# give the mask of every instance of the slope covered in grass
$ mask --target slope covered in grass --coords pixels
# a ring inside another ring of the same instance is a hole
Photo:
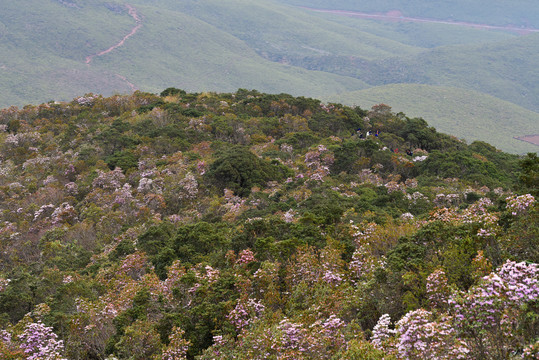
[[[299,6],[305,6],[326,9],[335,9],[374,12],[385,12],[399,10],[406,16],[412,16],[439,19],[448,19],[500,25],[514,25],[526,27],[539,27],[539,4],[533,0],[519,0],[518,2],[501,0],[457,0],[453,1],[437,0],[430,1],[418,0],[364,0],[360,1],[350,0],[276,0],[284,3]]]
[[[505,151],[515,153],[537,152],[539,148],[531,144],[514,139],[514,136],[539,133],[539,114],[502,100],[472,91],[449,87],[407,84],[381,86],[331,97],[330,101],[341,101],[346,104],[369,108],[375,104],[384,103],[390,105],[395,112],[403,112],[411,116],[421,116],[437,129],[464,139],[470,142],[477,140],[488,142]]]
[[[241,87],[258,88],[270,92],[284,92],[316,96],[329,92],[360,89],[366,86],[360,80],[293,67],[268,61],[254,51],[242,40],[212,25],[161,4],[143,1],[133,3],[141,19],[142,27],[120,47],[102,56],[93,58],[90,65],[84,64],[87,58],[118,43],[136,24],[124,2],[93,1],[80,3],[48,1],[41,4],[27,0],[16,4],[7,3],[0,17],[2,41],[0,55],[1,96],[0,106],[19,105],[52,99],[67,100],[80,93],[95,92],[110,94],[116,92],[128,92],[136,88],[148,91],[156,91],[172,84],[196,91],[217,90],[234,90]]]
[[[95,59],[94,66],[122,73],[141,89],[156,91],[165,83],[172,84],[185,89],[212,91],[257,87],[269,92],[286,92],[311,96],[317,96],[324,93],[329,89],[334,89],[338,92],[367,87],[360,79],[346,78],[333,74],[307,70],[272,62],[264,59],[242,41],[216,27],[183,13],[175,11],[162,11],[150,6],[139,6],[138,8],[145,18],[143,28],[137,33],[136,41],[129,41],[112,53]],[[127,57],[130,62],[124,62]],[[167,38],[162,40],[165,33]],[[140,44],[144,44],[142,50]]]
[[[23,0],[15,2],[0,0],[0,107],[57,100],[68,100],[83,93],[129,93],[136,89],[152,92],[171,86],[193,91],[233,91],[240,88],[323,98],[336,94],[392,84],[425,84],[468,89],[467,97],[485,93],[539,112],[539,57],[539,34],[520,36],[515,33],[483,30],[444,24],[376,21],[319,13],[298,7],[307,2],[296,1],[198,0],[172,1],[135,0],[128,3],[118,0],[49,0],[45,1]],[[525,10],[533,12],[534,5],[528,2],[513,3],[504,16],[512,21],[502,21],[488,8],[482,0],[475,0],[462,9],[463,3],[435,2],[424,8],[425,2],[407,2],[387,1],[375,2],[329,1],[310,2],[312,6],[377,12],[398,9],[408,16],[435,16],[435,5],[446,15],[460,21],[503,24],[520,24]],[[528,115],[487,116],[498,121],[517,122]],[[474,118],[476,109],[472,106],[458,109],[461,118]],[[469,138],[482,138],[481,127],[474,127],[464,133]],[[510,108],[509,104],[489,98],[490,108]],[[412,103],[416,98],[409,92],[409,97],[390,104],[398,107],[400,102]],[[496,145],[512,151],[513,146],[492,138]],[[460,16],[474,10],[473,19]],[[443,106],[448,108],[460,102],[451,101]],[[497,1],[500,10],[508,6]],[[385,99],[373,99],[377,104]],[[508,113],[521,114],[515,110]]]

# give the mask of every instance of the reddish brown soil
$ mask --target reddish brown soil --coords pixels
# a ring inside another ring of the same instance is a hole
[[[515,139],[516,139],[530,143],[539,146],[539,134],[534,134],[536,135],[527,135],[519,137],[515,137]]]

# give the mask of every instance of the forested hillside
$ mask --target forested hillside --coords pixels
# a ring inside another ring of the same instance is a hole
[[[539,159],[535,153],[521,156],[505,153],[480,140],[469,144],[435,130],[422,119],[393,113],[388,105],[378,104],[369,110],[284,94],[275,95],[241,89],[233,93],[190,93],[170,87],[158,95],[138,91],[130,95],[101,96],[90,93],[67,102],[53,102],[0,110],[0,359],[426,359],[536,359],[539,354],[539,243],[537,203],[539,176]]]

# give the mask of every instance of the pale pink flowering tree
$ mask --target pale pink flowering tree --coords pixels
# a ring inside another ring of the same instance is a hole
[[[244,264],[246,265],[250,263],[255,261],[255,254],[249,249],[244,249],[238,254],[238,258],[236,260],[236,264]]]
[[[419,309],[407,313],[396,325],[395,331],[397,335],[396,351],[400,358],[407,359],[466,359],[468,355],[469,351],[466,344],[455,337],[455,332],[449,321],[443,321],[439,322],[433,321],[432,313],[423,309]]]
[[[437,269],[428,276],[426,282],[426,286],[427,296],[429,300],[430,304],[433,309],[438,309],[442,310],[447,308],[447,304],[451,291],[448,284],[448,280],[445,272],[441,269]]]
[[[183,338],[184,330],[176,326],[172,328],[172,332],[169,337],[170,342],[163,352],[162,356],[162,360],[182,360],[187,359],[186,355],[189,345],[189,341]]]
[[[391,319],[389,314],[383,314],[379,319],[376,325],[374,326],[371,339],[371,343],[378,349],[386,351],[390,350],[392,347],[390,343],[395,333],[395,329],[390,329]]]
[[[17,337],[20,343],[20,347],[27,356],[27,360],[64,360],[61,354],[64,348],[63,341],[58,339],[58,336],[53,332],[51,327],[46,326],[40,322],[35,323],[31,323],[26,326],[22,334]]]
[[[522,320],[524,304],[535,301],[539,298],[539,268],[537,264],[516,263],[508,260],[495,272],[483,278],[480,283],[465,293],[459,293],[452,296],[450,300],[450,310],[454,317],[453,323],[458,333],[467,338],[471,352],[476,358],[495,359],[505,359],[520,348],[521,350],[526,345],[527,337],[519,325]]]
[[[506,198],[507,204],[507,209],[514,215],[520,214],[526,212],[529,207],[535,203],[535,198],[530,194],[527,194],[519,196],[513,196]]]

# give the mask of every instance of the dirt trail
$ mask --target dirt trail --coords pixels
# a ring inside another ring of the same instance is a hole
[[[533,28],[528,28],[512,26],[499,26],[458,21],[442,20],[423,18],[408,17],[404,16],[398,11],[391,11],[384,14],[368,13],[342,10],[318,9],[306,7],[301,7],[304,9],[317,12],[328,13],[344,16],[390,21],[397,21],[423,23],[432,23],[450,25],[470,27],[474,28],[492,30],[498,30],[513,31],[522,34],[526,34],[534,32],[539,32],[539,29]]]
[[[135,20],[136,26],[133,27],[129,33],[122,38],[119,42],[112,46],[107,49],[95,54],[86,57],[85,63],[89,66],[93,59],[93,58],[97,57],[102,56],[111,52],[124,44],[127,39],[136,34],[138,30],[142,27],[142,19],[139,15],[134,7],[128,4],[124,4],[128,10],[128,14]],[[119,74],[115,74],[118,78],[122,80],[130,87],[133,92],[139,89],[125,77]]]
[[[136,33],[142,26],[142,21],[135,8],[128,4],[124,5],[127,7],[129,15],[135,20],[136,26],[132,28],[130,32],[122,38],[119,42],[112,46],[107,49],[95,54],[86,57],[86,64],[90,64],[94,57],[102,56],[106,54],[111,52],[124,44],[127,39],[136,34]]]
[[[119,74],[115,74],[115,76],[119,78],[125,82],[131,89],[133,92],[139,89],[125,77]]]

